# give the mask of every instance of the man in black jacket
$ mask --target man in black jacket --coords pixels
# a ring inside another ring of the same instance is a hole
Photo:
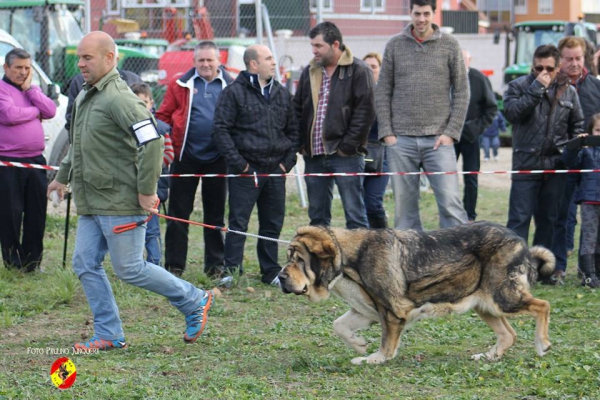
[[[246,68],[231,85],[224,89],[218,100],[214,117],[213,137],[220,153],[224,158],[230,173],[237,174],[284,174],[291,170],[295,164],[300,141],[290,93],[278,82],[273,79],[276,63],[268,46],[254,45],[247,48],[244,57]],[[259,235],[278,239],[283,225],[285,212],[285,177],[239,177],[229,178],[229,229],[246,232],[253,206],[258,205]],[[278,244],[274,241],[259,239],[257,245],[257,254],[264,283],[278,285],[278,274],[281,269],[278,263]],[[226,237],[224,265],[228,273],[243,272],[242,266],[245,236],[228,233]]]
[[[366,140],[375,117],[373,88],[374,80],[369,67],[361,60],[353,57],[351,52],[343,43],[339,29],[332,22],[323,22],[314,27],[309,33],[314,58],[304,70],[301,75],[294,101],[302,138],[301,152],[304,156],[306,173],[355,173],[364,172],[364,159]],[[331,221],[331,207],[334,180],[337,185],[343,205],[346,219],[346,227],[350,229],[368,226],[363,197],[362,178],[358,176],[326,177],[306,177],[310,224],[329,226]]]
[[[471,55],[467,50],[462,50],[463,58],[468,74],[470,90],[470,98],[465,123],[462,130],[460,141],[454,145],[457,158],[462,154],[463,162],[463,171],[480,171],[480,137],[486,128],[491,125],[497,113],[497,106],[494,94],[488,78],[478,70],[470,67]],[[464,175],[464,191],[463,204],[469,221],[475,221],[478,190],[478,175]]]
[[[512,80],[504,96],[505,117],[513,124],[513,147],[512,170],[548,170],[564,168],[561,152],[565,142],[576,135],[582,133],[584,120],[577,94],[566,78],[558,73],[560,54],[554,45],[544,45],[535,49],[531,74]],[[531,217],[534,216],[536,228],[533,243],[552,249],[553,234],[558,215],[559,199],[563,192],[566,179],[565,174],[517,174],[512,176],[507,227],[527,241]]]
[[[591,75],[584,65],[587,42],[582,37],[568,36],[560,40],[558,47],[561,58],[561,72],[569,78],[571,85],[577,90],[585,122],[584,127],[588,126],[592,116],[600,111],[600,80]],[[578,185],[580,174],[568,174],[565,189],[561,196],[558,219],[555,227],[554,240],[552,250],[556,257],[556,263],[555,272],[546,283],[555,284],[560,284],[566,273],[568,234],[573,245],[577,205],[572,201],[573,195]],[[590,262],[589,257],[585,260],[579,259],[580,266]],[[600,265],[600,255],[597,255],[596,265]],[[567,223],[568,219],[573,221],[572,225]]]

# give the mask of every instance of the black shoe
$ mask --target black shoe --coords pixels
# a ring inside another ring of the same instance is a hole
[[[579,266],[583,276],[582,279],[582,286],[587,286],[591,288],[596,288],[600,287],[600,282],[597,277],[595,273],[595,265],[594,267],[595,259],[595,255],[593,254],[580,255],[580,262]]]
[[[181,277],[184,271],[184,268],[173,266],[166,266],[165,269],[175,276],[180,277]]]

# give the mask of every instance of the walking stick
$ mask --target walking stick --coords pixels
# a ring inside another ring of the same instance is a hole
[[[66,208],[66,219],[65,226],[64,241],[63,254],[62,265],[64,269],[66,266],[67,244],[68,244],[69,225],[70,215],[71,195],[70,191],[67,191],[66,196],[67,203]]]

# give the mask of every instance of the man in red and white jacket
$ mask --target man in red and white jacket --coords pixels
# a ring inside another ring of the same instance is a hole
[[[13,49],[6,54],[4,68],[5,75],[0,82],[0,160],[46,165],[46,161],[42,154],[45,147],[44,132],[40,120],[53,118],[56,112],[56,104],[43,93],[39,87],[32,85],[31,55],[23,49]],[[43,248],[47,201],[46,197],[47,183],[46,170],[38,169],[26,169],[11,167],[0,167],[0,179],[3,189],[0,198],[0,238],[4,266],[17,268],[27,272],[34,271],[41,263]]]
[[[194,68],[169,84],[164,100],[156,114],[156,118],[172,126],[171,135],[175,152],[175,160],[171,167],[171,174],[223,174],[227,172],[225,162],[219,153],[212,138],[214,112],[217,100],[222,91],[233,79],[220,68],[218,47],[212,42],[206,41],[196,46],[194,53]],[[188,243],[188,225],[184,223],[168,220],[165,238],[165,268],[177,275],[181,275],[186,266]],[[210,225],[223,226],[226,196],[226,180],[222,178],[202,178],[202,198],[204,223]],[[199,178],[176,178],[171,180],[168,215],[182,219],[188,219],[193,210],[195,195],[199,182]],[[204,260],[204,270],[209,276],[218,275],[222,272],[224,253],[223,238],[220,231],[204,228],[205,253]]]

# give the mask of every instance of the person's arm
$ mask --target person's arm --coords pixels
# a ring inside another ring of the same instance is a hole
[[[542,99],[545,89],[545,88],[538,80],[534,80],[525,90],[521,90],[521,78],[518,78],[510,82],[504,96],[504,114],[506,119],[513,124],[518,123],[530,116]]]
[[[570,112],[569,115],[567,131],[569,139],[573,138],[585,132],[585,120],[582,109],[580,104],[579,97],[576,93],[572,96],[573,108]],[[591,132],[587,132],[585,133],[591,134]],[[569,88],[570,91],[573,88]]]
[[[169,125],[173,125],[172,115],[175,111],[181,107],[179,100],[175,94],[175,88],[176,82],[172,82],[167,88],[164,99],[160,106],[159,110],[155,112],[155,117]]]
[[[230,133],[235,125],[238,114],[234,91],[230,90],[231,86],[228,86],[221,94],[218,99],[216,105],[213,123],[213,131],[212,135],[219,152],[224,158],[227,164],[231,169],[233,173],[242,173],[246,171],[248,167],[248,163],[239,153],[232,138]]]
[[[387,144],[394,144],[388,141],[395,142],[396,138],[392,128],[392,98],[394,87],[394,62],[395,54],[393,41],[389,41],[384,52],[380,74],[375,91],[375,101],[377,118],[379,131],[379,140],[389,136],[391,139],[385,139]]]
[[[459,142],[461,134],[467,113],[470,98],[470,94],[467,71],[458,43],[457,42],[455,48],[451,53],[449,61],[450,73],[450,80],[452,91],[452,102],[450,118],[443,134],[453,139],[454,142]]]
[[[480,105],[481,115],[481,132],[482,132],[493,123],[494,119],[498,112],[498,108],[496,100],[489,80],[486,76],[482,74],[483,81],[482,84],[482,101]]]
[[[372,125],[375,119],[375,110],[373,88],[374,90],[374,81],[372,72],[366,67],[356,67],[352,79],[353,96],[354,96],[352,114],[346,131],[338,147],[341,152],[347,155],[353,155],[357,154],[359,147],[364,145],[366,141]]]
[[[49,119],[53,118],[56,114],[57,107],[53,100],[46,96],[39,87],[35,86],[31,86],[30,89],[24,92],[26,96],[30,101],[34,107],[38,108],[41,119]]]
[[[295,114],[295,120],[297,121],[300,137],[300,143],[299,152],[302,154],[308,153],[305,147],[310,145],[306,143],[303,143],[303,139],[304,131],[301,127],[302,123],[308,124],[308,121],[303,121],[302,117],[303,113],[303,104],[305,96],[310,96],[310,93],[304,93],[303,89],[305,84],[305,79],[310,79],[308,74],[309,68],[308,66],[302,71],[297,87],[297,89],[293,98],[293,106]]]
[[[67,93],[68,97],[68,101],[67,106],[65,117],[66,118],[65,129],[70,132],[70,127],[73,107],[75,100],[79,93],[82,89],[83,81],[83,76],[80,74],[76,74],[72,79],[69,85]]]
[[[288,107],[286,122],[284,132],[286,136],[292,144],[284,156],[281,162],[284,172],[290,171],[296,163],[297,158],[296,154],[299,150],[301,145],[301,136],[298,124],[296,118],[296,114],[294,108],[294,103],[290,100],[290,107]]]

